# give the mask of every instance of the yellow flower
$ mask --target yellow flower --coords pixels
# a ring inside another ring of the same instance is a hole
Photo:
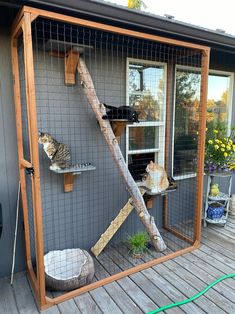
[[[229,152],[231,150],[231,146],[229,145],[226,146],[226,147]]]
[[[225,145],[226,144],[221,144],[221,148],[222,146],[224,149]]]
[[[218,145],[214,145],[214,147],[217,151],[219,148],[219,146]]]
[[[213,141],[212,140],[208,140],[209,145],[210,144],[213,144]]]
[[[235,151],[235,145],[233,145],[233,151]]]
[[[219,132],[217,131],[219,130],[215,129],[212,131],[217,134]]]
[[[233,142],[230,138],[229,140],[229,144],[232,145],[233,143]]]
[[[235,168],[235,164],[231,164],[229,167],[230,170],[234,170]]]
[[[217,143],[220,143],[220,140],[219,139],[215,139],[216,144]]]
[[[221,148],[221,151],[224,152],[226,150],[223,148]]]
[[[224,157],[227,157],[228,155],[225,151],[224,153]]]
[[[208,128],[206,128],[206,131],[208,131]]]

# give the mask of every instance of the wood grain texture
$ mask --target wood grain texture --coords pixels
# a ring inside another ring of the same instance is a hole
[[[31,262],[30,241],[29,229],[28,216],[28,208],[27,203],[26,186],[24,168],[21,166],[24,166],[23,162],[24,158],[23,145],[22,131],[22,127],[21,98],[20,88],[19,67],[17,47],[17,41],[13,36],[11,39],[12,69],[14,81],[13,87],[15,107],[16,123],[17,146],[18,156],[19,173],[21,185],[21,198],[23,210],[24,229],[25,241],[26,267],[32,268]]]
[[[23,33],[24,51],[25,69],[26,95],[28,114],[29,135],[30,143],[30,149],[31,161],[33,165],[34,169],[34,174],[32,177],[32,189],[34,213],[34,225],[36,245],[37,274],[37,278],[39,298],[39,302],[42,307],[46,304],[45,295],[45,284],[44,261],[44,252],[43,233],[42,210],[41,200],[40,183],[40,168],[39,163],[38,140],[37,118],[36,101],[35,88],[34,65],[32,42],[31,23],[31,17],[30,13],[24,13]]]
[[[101,236],[99,240],[97,242],[91,249],[92,253],[97,257],[103,250],[107,245],[118,230],[125,221],[132,211],[134,207],[132,198],[129,198],[128,202],[125,205],[119,212],[117,216],[114,219],[109,226]],[[145,194],[145,190],[140,188],[141,195]]]
[[[25,278],[25,273],[18,273],[14,276],[13,289],[15,298],[18,310],[20,314],[35,314],[39,313],[35,302],[33,298],[32,297],[32,292],[30,288],[26,276]]]
[[[72,85],[74,85],[76,82],[76,70],[79,57],[79,53],[75,51],[71,50],[70,50],[65,58],[65,84]]]
[[[209,69],[210,53],[210,49],[203,52],[202,56],[201,67],[201,80],[200,97],[199,120],[199,132],[197,152],[197,159],[196,194],[197,195],[195,205],[194,234],[194,240],[200,242],[201,236],[201,231],[202,209],[203,194],[204,178],[204,156],[205,146],[206,121],[207,103],[208,83]]]
[[[35,15],[35,16],[39,16],[70,23],[75,24],[81,25],[93,28],[121,34],[132,36],[138,38],[147,39],[163,43],[170,44],[183,47],[190,48],[201,51],[205,51],[207,54],[209,47],[201,45],[178,40],[164,37],[145,33],[132,30],[118,27],[96,22],[83,19],[69,16],[49,11],[39,9],[26,6],[22,8],[21,16],[25,12],[31,13]]]
[[[10,314],[12,314],[19,313],[12,289],[10,285],[10,280],[6,278],[4,278],[0,280],[0,309],[1,313]]]

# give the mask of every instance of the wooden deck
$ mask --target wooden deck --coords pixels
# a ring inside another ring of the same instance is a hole
[[[43,314],[53,314],[60,313],[64,314],[89,313],[105,313],[109,314],[124,313],[145,313],[159,307],[172,302],[182,300],[195,294],[217,278],[224,274],[235,273],[235,216],[230,216],[226,228],[221,227],[211,226],[203,229],[202,245],[200,249],[188,254],[181,256],[169,261],[109,284],[44,311]],[[235,279],[229,279],[217,285],[212,289],[208,291],[206,295],[184,306],[170,310],[166,313],[178,314],[176,313],[235,313]],[[13,314],[17,313],[26,314],[30,314],[39,313],[33,298],[25,273],[16,273],[13,287],[10,286],[8,278],[0,279],[0,314],[5,313]],[[119,271],[118,259],[123,258],[120,251],[115,251],[114,249],[107,252],[104,260],[102,260],[95,266],[98,267],[97,278]],[[130,266],[134,263],[139,263],[130,258],[126,260],[126,265]]]

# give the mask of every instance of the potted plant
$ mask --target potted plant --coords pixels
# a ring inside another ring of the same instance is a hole
[[[147,233],[145,232],[138,232],[128,237],[128,242],[132,256],[135,258],[141,258],[143,254],[143,252],[147,249],[147,245],[149,241],[149,237]]]
[[[218,202],[216,203],[209,204],[207,211],[207,218],[214,220],[215,219],[221,219],[224,214],[225,206],[222,204]]]
[[[206,141],[205,160],[205,164],[204,168],[205,172],[210,174],[217,173],[230,173],[234,172],[235,168],[235,142],[234,127],[229,137],[227,133],[226,129],[220,128],[222,129],[218,129],[214,129],[209,132],[207,132]]]

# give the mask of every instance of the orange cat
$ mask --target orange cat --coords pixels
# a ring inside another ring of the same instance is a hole
[[[168,181],[166,172],[163,167],[157,164],[152,161],[146,166],[147,177],[144,183],[144,185],[153,193],[160,193],[166,190],[169,186],[169,181]]]

